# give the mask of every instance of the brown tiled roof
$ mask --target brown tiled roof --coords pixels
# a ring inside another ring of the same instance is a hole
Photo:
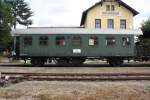
[[[104,0],[101,0],[101,1],[97,3],[83,12],[82,15],[80,26],[84,25],[87,15],[88,11],[95,7],[96,6],[102,4]],[[134,16],[138,14],[140,13],[138,12],[134,9],[132,8],[121,0],[116,0],[119,4],[123,6],[132,12]]]

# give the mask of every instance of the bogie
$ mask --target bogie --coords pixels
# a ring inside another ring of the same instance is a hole
[[[107,60],[110,65],[110,66],[117,67],[121,66],[123,63],[123,59],[121,58],[108,58]]]
[[[37,58],[31,58],[31,64],[36,67],[40,67],[44,65],[45,63],[45,59]]]
[[[83,63],[85,60],[85,58],[57,58],[53,60],[55,61],[54,62],[59,65],[79,65],[83,64]]]

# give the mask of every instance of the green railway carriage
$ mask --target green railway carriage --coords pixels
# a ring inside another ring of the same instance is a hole
[[[15,40],[15,50],[17,54],[17,56],[23,59],[31,59],[31,63],[35,65],[43,65],[45,61],[50,60],[54,60],[58,62],[56,63],[70,63],[75,64],[82,63],[88,58],[92,58],[105,59],[112,65],[120,65],[123,61],[124,59],[128,59],[134,57],[135,55],[135,46],[134,39],[135,35],[139,35],[143,33],[142,32],[137,30],[125,30],[103,29],[97,29],[75,28],[31,28],[29,29],[20,29],[12,31],[12,32],[16,39]]]

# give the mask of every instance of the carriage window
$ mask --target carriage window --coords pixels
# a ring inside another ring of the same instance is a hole
[[[93,46],[98,45],[98,37],[90,37],[89,40],[89,46]]]
[[[39,39],[39,44],[42,45],[48,45],[48,37],[46,36],[41,36]]]
[[[65,46],[66,45],[65,38],[64,36],[60,36],[56,37],[56,45],[59,46]]]
[[[26,36],[28,37],[24,37],[23,41],[24,39],[24,45],[28,46],[32,45],[32,37],[30,36]]]
[[[107,37],[106,40],[106,45],[109,46],[114,46],[116,42],[116,41],[114,37]]]
[[[77,36],[75,37],[73,37],[72,40],[72,44],[75,45],[81,45],[82,44],[82,40],[81,37]]]
[[[130,37],[123,37],[122,40],[122,45],[125,46],[129,46],[131,44],[131,40]]]

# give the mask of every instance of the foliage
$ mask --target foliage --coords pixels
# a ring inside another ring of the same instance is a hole
[[[5,3],[0,0],[0,49],[7,49],[5,48],[10,49],[11,48],[12,40],[12,38],[10,33],[12,24],[13,24],[14,18],[11,13],[11,5]]]
[[[150,17],[149,19],[145,21],[142,23],[142,27],[141,28],[143,32],[148,31],[150,31]]]
[[[28,19],[32,16],[32,13],[29,8],[27,3],[22,0],[0,0],[0,51],[8,49],[12,49],[13,39],[10,33],[12,27],[13,25],[15,29],[16,28],[16,24],[18,23],[26,26],[32,24],[32,21]]]
[[[15,29],[18,22],[19,24],[27,26],[32,24],[32,20],[28,19],[32,16],[33,13],[30,8],[29,9],[28,3],[27,3],[23,0],[6,0],[4,1],[12,5],[12,9],[11,10],[13,15],[15,19],[15,23],[14,21],[13,25]]]

